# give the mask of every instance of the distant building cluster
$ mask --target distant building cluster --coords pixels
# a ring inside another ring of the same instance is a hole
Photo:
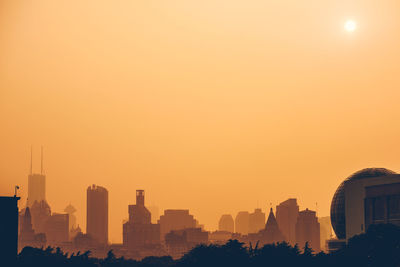
[[[102,186],[94,185],[89,186],[86,191],[87,206],[86,217],[86,233],[76,223],[75,208],[70,204],[64,209],[64,213],[53,213],[46,199],[46,177],[43,173],[43,167],[41,163],[41,174],[35,174],[31,171],[28,177],[28,198],[26,207],[19,212],[19,250],[26,246],[41,247],[50,246],[62,248],[66,252],[73,252],[89,250],[97,257],[103,257],[111,248],[117,256],[139,259],[148,256],[155,256],[170,255],[176,258],[181,256],[192,248],[200,244],[222,244],[231,239],[236,239],[249,245],[258,243],[260,245],[285,241],[293,245],[298,244],[300,248],[305,246],[306,241],[315,251],[321,251],[321,243],[330,236],[330,228],[329,219],[323,218],[318,219],[315,211],[308,210],[300,211],[296,199],[289,199],[276,206],[276,217],[271,207],[267,218],[265,213],[259,207],[250,213],[246,211],[239,211],[235,218],[228,214],[221,215],[218,225],[219,230],[212,232],[206,231],[188,210],[166,209],[158,218],[158,208],[154,206],[149,207],[145,206],[145,190],[136,190],[136,203],[128,206],[128,219],[122,224],[123,234],[123,244],[110,244],[108,238],[109,197],[108,190]]]
[[[154,206],[148,208],[145,204],[145,190],[136,190],[136,203],[128,206],[128,219],[123,222],[123,242],[119,244],[110,244],[108,239],[109,197],[107,188],[96,185],[88,186],[86,193],[87,198],[86,229],[85,234],[76,222],[75,209],[70,203],[62,213],[53,212],[46,200],[46,179],[42,165],[40,174],[35,174],[31,171],[28,177],[28,199],[25,207],[19,211],[17,205],[18,197],[0,197],[0,204],[6,219],[0,220],[2,235],[10,245],[2,248],[10,253],[26,246],[41,247],[59,247],[66,252],[73,252],[91,250],[94,257],[104,257],[111,248],[117,256],[139,259],[149,256],[157,256],[170,255],[175,258],[180,257],[192,248],[200,244],[223,244],[232,239],[236,239],[252,247],[284,241],[303,249],[306,245],[316,252],[323,251],[332,251],[341,247],[353,236],[364,232],[371,224],[386,223],[400,224],[400,175],[385,169],[364,169],[352,175],[341,184],[333,197],[330,217],[318,217],[317,212],[309,209],[300,210],[297,199],[291,198],[277,205],[274,212],[273,208],[269,208],[268,217],[259,207],[252,212],[239,211],[234,219],[231,214],[223,214],[219,219],[217,231],[211,232],[206,231],[188,210],[166,209],[158,218],[158,208]],[[337,237],[332,239],[331,222]]]
[[[231,215],[226,214],[221,217],[219,223],[219,231],[212,233],[213,240],[223,242],[229,239],[234,238],[246,243],[255,245],[257,244],[261,245],[279,242],[286,242],[292,245],[298,244],[300,249],[304,248],[306,242],[315,251],[320,251],[325,248],[320,246],[322,242],[323,244],[330,234],[330,225],[325,223],[321,226],[318,218],[316,212],[308,209],[300,211],[296,199],[289,199],[276,206],[276,217],[271,207],[266,221],[266,214],[260,209],[256,209],[251,213],[244,211],[239,211],[234,220]],[[229,235],[224,235],[221,233],[232,233]],[[321,236],[321,229],[325,231]]]

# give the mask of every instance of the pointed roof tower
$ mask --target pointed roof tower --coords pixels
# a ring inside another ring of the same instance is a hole
[[[274,209],[270,208],[270,211],[265,228],[266,230],[270,229],[272,230],[279,229],[278,224],[274,215],[273,210]]]
[[[261,236],[260,241],[264,244],[268,244],[272,243],[285,241],[285,237],[284,236],[280,230],[272,209],[273,208],[270,208],[270,212],[268,218],[265,228],[265,230],[261,231],[260,232]]]

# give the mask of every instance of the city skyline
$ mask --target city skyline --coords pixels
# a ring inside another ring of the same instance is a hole
[[[337,187],[348,174],[367,167],[381,167],[400,172],[398,157],[400,127],[398,123],[400,88],[398,64],[400,60],[400,38],[399,1],[383,0],[378,3],[359,0],[264,1],[224,0],[185,1],[177,0],[160,3],[156,1],[65,1],[41,0],[29,4],[25,1],[0,1],[0,126],[0,195],[13,195],[15,185],[19,185],[20,206],[24,207],[27,196],[31,146],[33,146],[33,173],[40,173],[40,146],[44,146],[45,197],[53,212],[62,212],[67,205],[73,204],[79,227],[86,229],[85,189],[95,183],[109,190],[109,237],[111,242],[122,242],[122,220],[127,219],[127,206],[135,203],[135,189],[145,189],[148,206],[159,206],[160,214],[166,209],[187,209],[208,229],[217,229],[218,216],[261,208],[267,215],[270,208],[289,198],[297,198],[300,207],[318,211],[319,216],[328,216],[331,201]]]

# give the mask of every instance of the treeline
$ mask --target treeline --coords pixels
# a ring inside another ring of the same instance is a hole
[[[293,247],[285,243],[266,245],[260,248],[256,245],[249,248],[234,239],[223,245],[202,245],[194,248],[180,259],[174,260],[170,257],[147,257],[140,261],[122,258],[118,258],[110,251],[105,259],[90,258],[90,252],[69,255],[64,253],[59,249],[40,249],[28,247],[24,248],[18,256],[16,266],[21,267],[29,266],[46,267],[70,266],[79,267],[183,267],[205,267],[209,266],[246,267],[250,266],[259,267],[277,266],[281,267],[290,266],[337,266],[341,267],[350,266],[354,267],[361,266],[400,266],[400,228],[393,225],[374,225],[368,228],[367,233],[359,235],[349,240],[348,244],[342,249],[330,254],[322,253],[315,253],[307,246],[300,250],[297,246]]]

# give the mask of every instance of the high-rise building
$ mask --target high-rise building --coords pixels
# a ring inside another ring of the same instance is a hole
[[[47,244],[51,246],[56,246],[69,241],[69,215],[65,214],[53,213],[46,222],[46,234]]]
[[[18,208],[18,203],[19,197],[13,196],[15,197],[0,197],[0,207],[1,211],[0,226],[0,235],[1,239],[0,244],[0,258],[3,263],[11,263],[10,266],[16,259],[18,248],[18,219],[19,215]]]
[[[33,166],[32,159],[33,161],[32,154],[32,149],[31,152],[31,160],[30,173],[28,176],[28,193],[27,206],[30,207],[36,202],[40,202],[46,200],[46,177],[43,172],[43,149],[42,147],[41,160],[41,170],[40,174],[37,174],[33,173]]]
[[[249,214],[249,233],[256,233],[265,228],[265,222],[266,218],[265,213],[263,213],[261,209],[257,208],[254,212]]]
[[[76,227],[76,216],[74,214],[76,211],[75,207],[73,207],[70,203],[64,210],[69,216],[69,228],[70,230]]]
[[[240,211],[237,215],[235,219],[235,233],[239,233],[243,235],[247,235],[249,232],[249,212],[245,211]]]
[[[234,232],[234,221],[232,215],[228,214],[223,214],[225,215],[222,215],[219,221],[219,228],[218,226],[219,231],[224,231],[232,233]]]
[[[146,246],[146,248],[160,244],[160,224],[151,224],[151,214],[145,206],[144,203],[144,190],[136,190],[136,205],[129,205],[128,209],[129,213],[129,221],[123,224],[123,242],[124,246],[131,250],[143,250]]]
[[[87,221],[86,232],[95,240],[99,243],[104,245],[108,243],[108,192],[105,188],[100,186],[92,185],[87,188]]]
[[[276,219],[282,233],[291,245],[296,245],[296,224],[299,212],[299,207],[297,203],[297,199],[292,198],[283,202],[276,206]]]
[[[165,234],[166,234],[173,230],[182,230],[188,228],[196,228],[197,226],[197,221],[195,220],[193,215],[189,214],[189,210],[176,210],[168,209],[170,210],[165,210],[163,215],[161,215],[159,220],[161,236],[161,239],[164,240]]]
[[[308,244],[315,252],[320,252],[320,225],[315,211],[312,211],[307,209],[303,211],[300,211],[296,225],[296,239],[300,249],[304,248],[306,241]]]
[[[51,209],[46,200],[43,200],[39,201],[35,201],[31,207],[30,208],[32,218],[32,222],[33,228],[36,233],[45,233],[46,231],[46,223],[49,218],[50,218],[51,214]]]
[[[318,221],[320,224],[320,240],[321,250],[328,252],[328,247],[326,246],[327,240],[331,239],[332,237],[332,228],[330,218],[331,217],[328,216],[324,217],[320,217],[319,216]]]

